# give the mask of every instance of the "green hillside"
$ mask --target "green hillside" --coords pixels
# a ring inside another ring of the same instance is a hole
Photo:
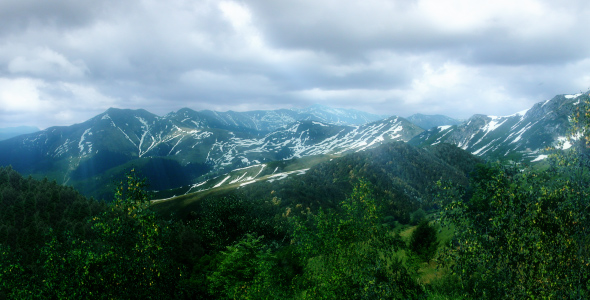
[[[181,217],[193,212],[199,213],[202,201],[212,197],[234,196],[266,202],[275,201],[282,210],[302,211],[308,209],[315,211],[320,208],[333,208],[343,199],[352,192],[352,188],[361,178],[370,182],[374,187],[379,201],[386,204],[386,215],[402,223],[408,223],[410,214],[419,208],[430,209],[434,207],[428,189],[439,179],[446,178],[462,185],[467,185],[467,174],[483,161],[454,146],[443,144],[421,149],[400,142],[384,144],[377,148],[331,159],[305,169],[296,175],[292,175],[285,178],[277,177],[263,177],[255,183],[244,185],[225,186],[157,202],[154,206],[156,210],[165,213],[173,213]],[[274,170],[275,164],[269,166],[264,170]]]

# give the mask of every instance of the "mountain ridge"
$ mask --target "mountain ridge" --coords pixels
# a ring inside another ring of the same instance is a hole
[[[506,116],[492,116],[476,114],[463,123],[458,125],[436,127],[425,131],[413,138],[410,143],[414,145],[434,145],[440,143],[448,143],[453,144],[476,155],[494,159],[512,159],[516,161],[537,161],[543,158],[542,152],[546,147],[556,146],[558,142],[564,141],[570,127],[569,117],[575,108],[584,98],[588,98],[588,92],[572,95],[558,95],[548,100],[536,103],[529,109]]]
[[[450,125],[458,125],[463,122],[456,119],[450,118],[450,117],[438,114],[434,115],[426,115],[418,113],[410,116],[407,119],[411,122],[417,125],[426,130],[434,127]]]
[[[147,169],[148,177],[158,178],[154,163],[171,172],[170,176],[179,182],[158,188],[173,188],[175,184],[184,184],[208,173],[219,174],[258,163],[314,155],[360,151],[386,142],[400,140],[407,141],[423,130],[399,116],[361,125],[335,125],[309,118],[284,125],[285,118],[271,119],[275,127],[280,123],[281,127],[270,132],[254,130],[259,123],[247,123],[230,114],[221,118],[185,109],[161,117],[142,109],[138,110],[110,108],[106,111],[84,122],[70,126],[52,127],[37,133],[21,136],[0,142],[0,165],[11,165],[21,173],[40,177],[49,176],[62,184],[71,184],[87,194],[91,188],[84,188],[81,184],[92,186],[114,179],[124,166],[129,167],[136,165]],[[273,118],[277,116],[276,111],[257,116],[261,119],[265,117]]]

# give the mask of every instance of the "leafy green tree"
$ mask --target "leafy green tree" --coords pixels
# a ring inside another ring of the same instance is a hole
[[[412,213],[410,217],[410,224],[413,225],[418,225],[426,216],[426,215],[425,211],[421,208],[419,208],[419,209]]]
[[[31,283],[35,281],[30,277],[35,275],[28,272],[21,262],[22,261],[18,254],[10,249],[10,247],[2,244],[0,244],[0,299],[33,299],[39,294],[39,290]]]
[[[437,235],[435,227],[429,224],[427,220],[423,219],[418,225],[412,233],[410,237],[409,248],[423,260],[427,262],[431,260],[434,256],[438,247]]]
[[[227,247],[227,250],[221,252],[221,259],[215,270],[208,278],[211,293],[223,299],[271,299],[286,298],[288,288],[282,280],[280,272],[276,268],[277,265],[276,258],[272,253],[270,248],[262,242],[263,236],[255,237],[255,234],[246,234],[244,238],[233,245]]]

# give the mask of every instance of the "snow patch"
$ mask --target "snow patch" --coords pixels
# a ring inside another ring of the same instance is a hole
[[[240,183],[240,187],[242,187],[256,182],[256,180],[253,180],[245,182],[241,184]]]
[[[242,175],[235,179],[229,182],[229,184],[233,184],[241,181],[247,174],[247,172],[244,172]]]
[[[185,195],[189,193],[194,189],[199,187],[202,186],[208,182],[208,180],[195,184],[191,185],[190,187],[185,194]]]
[[[80,155],[86,155],[92,153],[92,146],[93,146],[91,142],[85,142],[86,135],[87,136],[91,136],[92,134],[91,129],[89,128],[87,129],[86,129],[82,135],[78,144],[79,152],[80,150]],[[88,147],[87,151],[85,151],[85,148],[87,145]]]
[[[230,176],[228,176],[225,178],[220,182],[214,186],[212,187],[215,188],[216,188],[222,185],[226,181],[232,177]]]
[[[493,131],[499,127],[507,121],[505,120],[501,122],[495,121],[497,120],[492,120],[490,123],[486,124],[482,130],[486,131],[487,132]]]
[[[273,182],[276,180],[282,180],[288,177],[293,174],[298,175],[302,175],[306,173],[309,169],[308,167],[308,169],[304,169],[300,170],[278,173],[269,177],[268,178],[268,182]]]
[[[543,160],[547,158],[549,156],[545,155],[539,155],[538,157],[531,161],[531,162],[535,162]]]
[[[514,114],[503,117],[506,118],[518,116],[522,116],[521,117],[526,115],[526,113],[531,109],[527,109],[520,111]]]
[[[561,149],[564,150],[570,149],[572,146],[571,140],[566,137],[558,137],[557,142]],[[578,140],[581,135],[577,135],[572,138],[574,140]]]
[[[526,114],[530,109],[526,109],[524,110],[523,110],[519,112],[516,113],[516,115],[521,116],[525,116]]]
[[[312,120],[312,124],[317,125],[319,125],[325,127],[330,127],[327,125],[319,122],[313,121]]]
[[[569,95],[564,95],[565,98],[568,99],[576,98],[582,95],[581,93],[577,93],[579,94]]]

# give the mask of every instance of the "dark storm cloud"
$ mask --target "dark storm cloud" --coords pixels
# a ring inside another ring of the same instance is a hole
[[[43,127],[81,122],[111,107],[143,108],[161,115],[182,108],[228,110],[271,109],[285,107],[301,107],[315,103],[352,108],[383,114],[441,113],[464,119],[474,113],[511,114],[558,93],[574,93],[590,87],[590,41],[587,37],[590,29],[590,5],[585,1],[568,0],[559,2],[539,0],[477,2],[462,0],[427,0],[405,1],[376,0],[228,1],[201,0],[73,1],[10,0],[0,4],[0,126],[34,125]]]

